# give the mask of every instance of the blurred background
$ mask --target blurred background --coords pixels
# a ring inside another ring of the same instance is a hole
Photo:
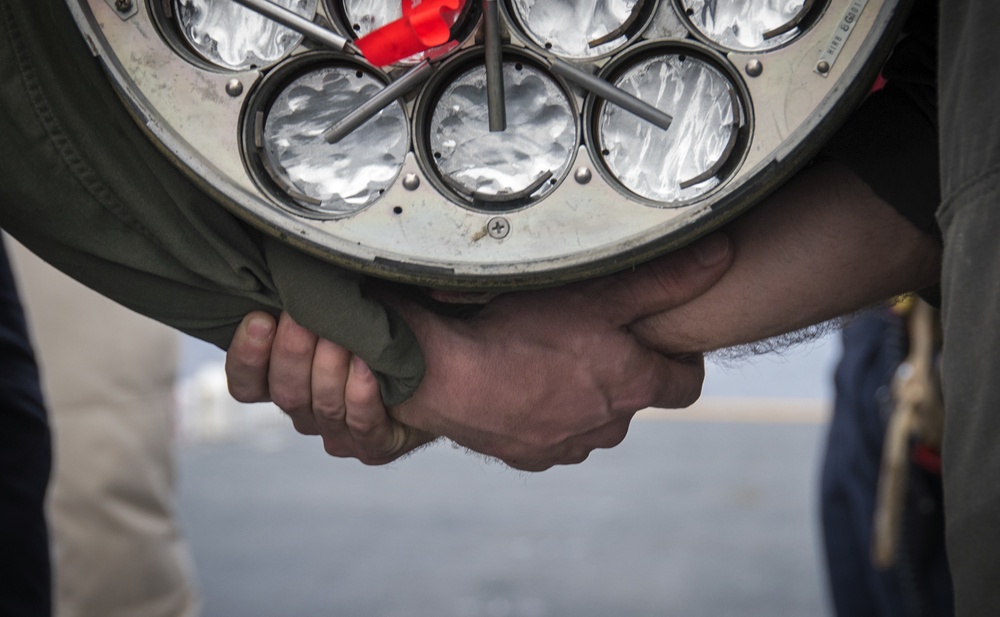
[[[178,383],[177,461],[180,522],[192,552],[206,616],[540,617],[675,616],[791,616],[831,614],[824,582],[817,502],[819,467],[832,394],[832,373],[841,342],[834,334],[777,354],[708,365],[703,399],[686,411],[642,411],[619,448],[596,452],[582,465],[526,475],[441,442],[382,469],[326,456],[318,438],[300,436],[272,405],[239,405],[227,397],[221,352],[196,340],[183,339]]]

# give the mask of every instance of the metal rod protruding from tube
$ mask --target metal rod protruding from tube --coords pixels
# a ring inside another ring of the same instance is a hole
[[[408,93],[417,87],[433,73],[430,62],[425,60],[408,71],[401,77],[376,93],[372,98],[365,102],[342,118],[325,131],[322,136],[328,143],[335,144],[373,117],[397,99]]]
[[[487,95],[489,128],[490,132],[503,132],[506,128],[506,116],[502,53],[499,20],[499,10],[497,0],[483,0],[483,6],[485,25],[485,61],[487,80]]]
[[[549,62],[552,72],[585,89],[596,94],[664,130],[668,129],[673,120],[671,116],[631,94],[588,72],[560,59],[554,59]]]
[[[281,6],[267,0],[233,0],[239,4],[279,23],[317,42],[339,50],[344,50],[349,44],[348,39],[309,20]]]

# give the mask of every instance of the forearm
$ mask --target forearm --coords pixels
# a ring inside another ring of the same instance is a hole
[[[728,227],[736,253],[733,266],[713,288],[688,304],[633,324],[632,330],[649,345],[670,352],[705,351],[765,339],[845,314],[905,292],[936,284],[940,267],[940,247],[936,239],[918,230],[872,192],[866,184],[836,162],[822,162],[799,174],[794,180]]]

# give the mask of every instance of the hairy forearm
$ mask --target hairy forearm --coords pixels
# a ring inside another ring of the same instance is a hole
[[[610,447],[622,441],[634,412],[649,406],[672,408],[687,406],[697,399],[704,374],[701,356],[665,357],[639,344],[626,328],[640,317],[683,304],[715,285],[732,262],[727,237],[713,235],[667,258],[617,275],[550,289],[505,294],[489,302],[475,317],[460,320],[443,317],[397,297],[396,306],[419,339],[428,371],[413,397],[389,411],[403,424],[449,438],[462,445],[500,459],[520,469],[540,470],[552,465],[581,462],[594,448]]]
[[[940,266],[940,247],[936,239],[920,231],[879,198],[859,179],[836,162],[824,162],[811,167],[728,228],[736,254],[733,266],[712,289],[682,307],[653,316],[631,325],[631,329],[647,344],[659,350],[673,352],[705,351],[756,341],[831,319],[908,291],[936,284]]]

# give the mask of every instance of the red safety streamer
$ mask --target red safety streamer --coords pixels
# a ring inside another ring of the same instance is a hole
[[[354,42],[368,61],[377,66],[385,66],[426,50],[443,45],[449,41],[452,27],[456,21],[464,5],[465,0],[403,0],[403,17],[371,32]]]

